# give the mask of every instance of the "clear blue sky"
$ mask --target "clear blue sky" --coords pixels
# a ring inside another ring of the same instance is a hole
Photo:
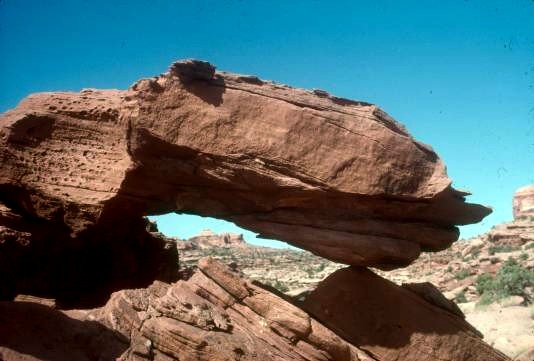
[[[472,201],[491,205],[495,212],[479,225],[463,227],[462,236],[467,237],[484,231],[494,224],[511,219],[511,197],[517,187],[534,182],[534,0],[364,1],[154,1],[142,0],[114,1],[0,0],[0,112],[14,107],[19,100],[31,92],[57,90],[79,90],[84,87],[125,88],[139,78],[162,73],[174,59],[197,58],[208,60],[223,70],[251,74],[300,87],[325,89],[337,95],[376,103],[405,125],[417,139],[432,145],[446,163],[455,186],[473,191]],[[176,235],[189,236],[205,226],[224,230],[213,221],[189,219],[179,223],[168,218],[160,223],[163,230]]]

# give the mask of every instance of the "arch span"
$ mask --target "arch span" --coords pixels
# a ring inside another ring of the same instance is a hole
[[[110,272],[117,276],[108,289],[134,284],[134,277],[146,279],[166,273],[160,265],[168,255],[165,242],[152,242],[153,237],[143,231],[143,216],[173,212],[188,213],[225,219],[268,238],[278,239],[338,262],[358,266],[371,266],[387,269],[405,266],[417,258],[421,251],[434,251],[446,248],[459,237],[456,225],[478,222],[491,211],[487,208],[465,202],[464,193],[453,189],[442,162],[431,148],[413,139],[402,126],[374,105],[334,97],[323,91],[305,91],[247,76],[218,72],[208,62],[184,61],[173,64],[168,72],[156,77],[138,81],[128,91],[87,89],[77,93],[43,93],[29,96],[17,108],[1,115],[0,186],[3,190],[0,201],[5,205],[2,222],[15,235],[2,244],[2,271],[17,279],[24,270],[12,263],[29,255],[47,255],[64,264],[63,268],[47,264],[40,276],[63,269],[71,280],[53,289],[62,289],[75,282],[77,273],[89,272],[65,260],[93,248],[103,258],[102,275],[94,285],[105,282]],[[147,277],[140,277],[148,253],[154,254]],[[31,290],[38,277],[30,271],[22,284]],[[49,232],[46,237],[34,227],[37,223]],[[137,249],[125,259],[122,249]],[[49,229],[61,229],[63,233],[57,235]],[[120,256],[122,264],[114,262],[114,256]],[[56,254],[46,248],[53,243]],[[35,244],[41,244],[39,251],[32,251]],[[62,253],[66,248],[75,253]],[[7,191],[15,187],[21,192]]]

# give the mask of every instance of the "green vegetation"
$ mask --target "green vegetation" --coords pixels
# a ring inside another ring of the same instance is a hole
[[[303,272],[304,271],[307,274],[308,278],[314,278],[316,274],[317,274],[323,271],[326,267],[326,262],[321,262],[320,264],[315,267],[311,266],[304,268]]]
[[[534,242],[533,242],[529,243],[529,244],[525,246],[525,250],[533,249],[534,247]]]
[[[308,278],[313,278],[314,276],[314,269],[312,267],[308,267],[304,269],[305,273],[307,274]]]
[[[456,303],[466,303],[467,301],[465,294],[465,291],[461,291],[455,298]]]
[[[479,275],[476,280],[475,283],[476,290],[479,295],[483,295],[486,291],[492,289],[494,280],[494,278],[491,274],[487,273],[486,273]]]
[[[275,288],[279,291],[283,293],[284,293],[290,290],[289,289],[288,286],[278,280],[276,280],[275,284],[272,286]]]
[[[488,250],[490,255],[495,255],[493,254],[500,253],[511,252],[519,249],[519,247],[515,247],[511,245],[492,245],[494,246],[490,246]]]
[[[317,267],[315,271],[317,272],[315,273],[319,273],[321,272],[326,268],[326,264],[325,262],[321,262]]]
[[[518,258],[520,259],[518,260],[525,261],[529,259],[527,258],[529,258],[527,253],[521,253]]]
[[[455,278],[458,280],[462,280],[470,276],[470,274],[469,270],[465,269],[461,269],[455,274]]]
[[[534,286],[534,271],[522,267],[514,258],[510,258],[502,266],[494,277],[489,274],[483,274],[478,277],[476,281],[476,290],[481,296],[478,304],[482,305],[491,303],[507,297],[516,295],[523,297],[526,303],[531,303],[530,296],[527,294],[526,289]]]
[[[472,258],[476,258],[480,255],[482,246],[480,245],[478,246],[473,247],[470,253]]]

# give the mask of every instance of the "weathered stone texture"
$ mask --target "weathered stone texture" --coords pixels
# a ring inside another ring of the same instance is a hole
[[[127,91],[85,89],[78,93],[40,93],[29,96],[14,109],[0,115],[0,202],[10,215],[0,217],[1,252],[0,275],[10,273],[5,279],[18,278],[21,273],[11,259],[29,268],[24,280],[7,286],[24,293],[38,287],[43,296],[54,296],[58,289],[67,289],[70,282],[38,281],[31,268],[39,269],[40,274],[68,274],[74,278],[83,276],[85,254],[104,256],[97,283],[113,290],[125,286],[146,286],[146,281],[135,285],[125,280],[161,277],[151,270],[145,278],[138,270],[148,254],[157,262],[163,262],[161,246],[148,246],[150,235],[139,230],[133,237],[130,231],[145,227],[142,216],[177,211],[227,219],[269,238],[279,239],[340,263],[389,269],[406,266],[422,252],[446,249],[458,236],[456,225],[477,222],[490,212],[487,208],[465,202],[463,193],[453,189],[442,162],[431,148],[413,139],[402,126],[375,105],[334,97],[323,91],[306,91],[252,77],[214,71],[210,64],[196,60],[174,63],[169,72],[153,78],[140,80]],[[134,243],[127,260],[120,254],[126,243]],[[63,261],[61,269],[53,265]]]

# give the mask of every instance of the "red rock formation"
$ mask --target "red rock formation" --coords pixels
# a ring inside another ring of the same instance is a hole
[[[251,77],[218,72],[206,62],[188,61],[173,64],[167,73],[137,82],[128,91],[87,89],[77,93],[42,93],[29,96],[14,109],[0,116],[0,298],[9,299],[20,293],[48,297],[60,308],[102,305],[114,289],[135,288],[114,293],[104,307],[87,310],[56,311],[32,302],[4,302],[0,304],[0,359],[39,359],[64,360],[114,359],[127,360],[379,360],[506,360],[482,342],[475,331],[458,316],[457,310],[428,285],[399,288],[363,269],[349,269],[337,272],[308,297],[304,305],[308,313],[280,295],[245,280],[211,259],[202,260],[192,278],[177,281],[178,271],[176,247],[159,233],[143,216],[174,211],[227,219],[270,238],[277,238],[333,260],[356,266],[374,266],[388,269],[405,266],[417,258],[421,251],[443,250],[458,238],[457,225],[477,222],[490,212],[486,207],[466,203],[462,192],[453,189],[440,159],[431,148],[414,140],[405,129],[374,105],[334,97],[325,92],[300,90]],[[38,321],[36,329],[29,326],[28,317]]]
[[[201,232],[201,233],[193,237],[189,238],[186,242],[191,244],[194,249],[203,249],[215,247],[246,247],[247,244],[244,239],[242,234],[228,233],[217,234],[212,231],[208,229]],[[179,249],[180,247],[179,242],[177,242]]]
[[[0,303],[0,356],[8,360],[79,360],[168,361],[277,360],[313,361],[466,360],[508,360],[484,343],[461,318],[433,306],[409,291],[393,287],[386,281],[366,271],[344,270],[334,276],[349,275],[349,282],[358,281],[355,285],[344,282],[337,283],[334,290],[330,280],[308,299],[307,306],[312,298],[318,303],[310,306],[326,323],[332,325],[330,329],[280,295],[240,278],[232,271],[210,258],[200,260],[197,272],[189,279],[170,284],[156,282],[147,289],[124,290],[114,293],[105,306],[97,309],[62,312],[44,309],[42,305],[14,302]],[[29,316],[43,326],[32,327],[22,311],[31,311]],[[327,298],[329,312],[324,309],[326,288],[335,296]],[[337,305],[347,306],[348,296],[355,298],[342,312]],[[338,331],[346,340],[335,334],[332,330]],[[383,298],[375,297],[380,291]],[[47,331],[41,338],[40,331]],[[343,292],[351,289],[350,295]]]
[[[37,341],[16,335],[17,322],[24,320],[24,316],[15,312],[10,320],[8,314],[15,310],[37,308],[42,311],[42,306],[16,302],[10,303],[0,303],[0,320],[8,321],[0,332],[0,351],[0,355],[9,355],[11,360],[25,360],[24,355],[27,351],[38,359],[45,358],[51,354],[65,357],[72,348],[82,342],[88,343],[77,352],[70,354],[69,360],[103,359],[110,360],[116,358],[125,361],[157,360],[206,361],[239,360],[274,360],[323,361],[330,360],[347,361],[366,360],[365,353],[346,342],[291,303],[260,287],[242,279],[225,267],[209,258],[199,261],[199,270],[188,281],[179,281],[171,285],[157,281],[147,289],[125,290],[115,293],[103,308],[84,311],[70,311],[65,314],[57,312],[54,319],[52,310],[43,312],[51,319],[45,321],[47,328],[53,325],[59,329],[49,331],[48,350]],[[101,333],[100,338],[106,336],[107,344],[98,344],[98,329]],[[77,342],[73,342],[74,335],[83,335]],[[123,353],[117,355],[117,349]]]
[[[50,221],[34,217],[23,211],[18,213],[0,204],[0,299],[11,299],[18,294],[29,294],[56,299],[60,307],[89,307],[105,303],[111,292],[118,289],[147,286],[155,279],[170,281],[176,280],[178,275],[178,258],[175,243],[156,233],[148,232],[146,220],[142,219],[123,220],[119,214],[73,237],[68,228],[57,218]]]
[[[465,203],[465,194],[453,189],[442,162],[431,148],[413,139],[403,127],[374,105],[338,98],[321,91],[306,91],[246,76],[217,72],[207,63],[195,61],[174,63],[169,72],[156,77],[139,81],[126,91],[85,89],[78,93],[41,93],[32,95],[0,117],[0,203],[9,209],[9,216],[1,216],[0,275],[5,282],[3,294],[39,292],[48,297],[77,298],[85,292],[92,295],[98,288],[112,290],[127,286],[141,286],[161,273],[145,262],[160,266],[167,258],[166,246],[144,231],[143,215],[176,211],[223,218],[268,237],[285,241],[327,258],[347,264],[379,267],[389,269],[406,265],[418,257],[421,250],[439,250],[447,247],[459,236],[455,225],[477,222],[490,212],[484,207]],[[80,279],[84,280],[84,289],[79,289]]]
[[[346,268],[337,271],[319,284],[318,288],[308,295],[302,307],[320,322],[357,347],[365,351],[374,358],[381,361],[413,360],[422,361],[486,361],[509,360],[506,356],[493,349],[482,341],[480,334],[459,315],[457,310],[435,297],[436,291],[426,292],[413,286],[401,287],[363,268]]]
[[[73,361],[115,360],[127,350],[130,341],[118,332],[112,330],[100,323],[93,320],[79,320],[87,313],[82,311],[62,312],[37,303],[29,302],[12,302],[0,301],[0,361],[62,361],[66,360]]]

